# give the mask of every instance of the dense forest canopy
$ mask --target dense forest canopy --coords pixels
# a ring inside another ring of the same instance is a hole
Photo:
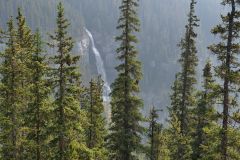
[[[240,87],[240,43],[240,0],[164,0],[61,0],[1,0],[0,5],[0,147],[0,160],[41,160],[45,159],[54,160],[240,160],[240,103],[239,99]]]

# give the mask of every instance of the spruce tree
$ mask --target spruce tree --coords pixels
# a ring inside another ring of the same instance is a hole
[[[191,138],[190,140],[189,136],[183,135],[181,131],[181,123],[180,119],[181,113],[181,108],[179,107],[181,102],[181,97],[182,99],[180,92],[181,94],[181,81],[179,80],[180,74],[176,74],[175,80],[173,86],[172,85],[171,105],[169,108],[169,127],[167,131],[169,135],[169,142],[168,147],[170,151],[170,159],[176,159],[181,160],[190,159],[190,157],[192,152],[191,143]]]
[[[234,106],[234,100],[233,96],[237,94],[238,91],[237,84],[239,84],[239,75],[240,77],[239,68],[239,64],[238,55],[240,51],[240,46],[238,41],[240,32],[239,20],[240,16],[238,8],[240,4],[239,0],[223,0],[221,4],[231,10],[225,15],[221,15],[222,23],[218,25],[211,30],[214,35],[219,35],[222,41],[216,44],[210,45],[209,49],[216,55],[220,65],[216,66],[215,72],[218,78],[220,78],[223,83],[220,84],[221,88],[221,93],[220,91],[221,98],[221,102],[223,106],[222,119],[221,142],[220,148],[221,150],[221,159],[226,160],[230,158],[230,145],[229,141],[230,135],[230,123]]]
[[[181,111],[179,105],[180,107],[181,95],[180,96],[181,89],[180,91],[181,84],[179,79],[180,75],[178,72],[175,76],[175,78],[173,86],[171,88],[172,92],[170,96],[171,102],[170,108],[169,106],[168,108],[170,120],[171,122],[171,118],[173,118],[175,116],[180,117],[180,113]]]
[[[22,85],[26,92],[25,93],[22,98],[26,101],[26,108],[28,101],[29,103],[29,87],[31,83],[31,60],[34,46],[33,45],[34,37],[31,30],[26,21],[26,17],[23,14],[21,9],[19,7],[18,9],[18,14],[16,18],[17,24],[17,32],[16,37],[17,43],[21,49],[19,55],[19,60],[21,60],[24,66],[25,71],[22,74],[23,79],[22,80]]]
[[[179,117],[181,124],[181,131],[183,135],[188,133],[189,131],[188,125],[189,117],[188,113],[190,108],[194,106],[193,96],[194,88],[194,84],[196,84],[195,72],[198,60],[196,53],[197,53],[195,42],[197,35],[194,30],[197,26],[198,28],[198,21],[199,21],[196,15],[195,14],[195,8],[196,2],[195,0],[191,0],[190,8],[190,12],[188,16],[188,23],[186,26],[186,31],[185,36],[181,41],[179,45],[181,47],[182,53],[181,57],[179,61],[182,66],[182,70],[180,73],[179,79],[181,84],[180,91],[181,96],[180,109],[180,117]]]
[[[23,14],[20,8],[18,8],[17,17],[16,16],[17,28],[16,41],[20,49],[18,55],[19,53],[18,61],[21,61],[22,66],[21,73],[21,80],[18,84],[22,86],[21,91],[22,89],[22,94],[20,95],[22,103],[22,110],[20,111],[22,122],[21,127],[23,128],[21,132],[21,142],[19,148],[20,157],[18,158],[25,159],[26,159],[28,151],[26,134],[27,135],[28,134],[28,130],[27,130],[25,125],[25,121],[28,121],[25,116],[26,115],[26,111],[30,102],[31,98],[30,87],[32,82],[31,81],[32,74],[31,67],[31,61],[33,50],[33,45],[34,37],[31,30],[28,25],[26,21],[26,17]]]
[[[28,148],[28,152],[25,155],[25,159],[33,159],[40,160],[48,158],[49,154],[48,153],[49,149],[48,140],[49,136],[48,131],[51,115],[52,110],[50,98],[50,93],[51,89],[48,83],[47,75],[49,70],[49,68],[46,62],[46,56],[43,51],[43,42],[40,34],[38,30],[34,37],[33,46],[34,44],[33,53],[31,59],[31,77],[30,94],[31,100],[25,113],[25,122],[24,126],[29,130],[27,136],[27,142],[26,147]]]
[[[216,99],[214,90],[215,86],[212,73],[211,72],[211,65],[210,61],[208,61],[205,66],[203,70],[203,91],[200,92],[198,96],[199,97],[197,108],[195,111],[196,119],[197,119],[196,128],[194,135],[195,139],[194,138],[193,149],[193,159],[198,159],[196,160],[204,159],[208,156],[207,151],[204,149],[210,147],[209,145],[209,141],[214,142],[211,138],[206,132],[205,130],[210,129],[215,126],[216,126],[217,122],[217,118],[216,113],[214,106],[216,102],[215,103],[215,99]]]
[[[179,84],[178,85],[172,96],[172,105],[170,108],[170,115],[170,120],[172,124],[173,122],[172,118],[174,118],[175,123],[179,123],[181,138],[186,139],[182,141],[179,140],[179,144],[177,144],[177,151],[176,155],[179,155],[177,159],[181,160],[182,159],[186,160],[187,159],[191,159],[191,133],[192,131],[190,121],[191,123],[191,111],[195,104],[194,93],[195,89],[194,86],[196,83],[195,72],[198,60],[196,53],[197,53],[196,45],[196,41],[197,35],[195,32],[195,28],[198,27],[198,19],[195,13],[195,8],[196,2],[195,0],[191,0],[190,7],[190,11],[188,17],[188,23],[186,27],[185,37],[181,41],[179,45],[182,51],[181,57],[179,61],[182,67],[181,72],[177,74],[177,78],[175,83]]]
[[[24,123],[23,114],[27,107],[28,102],[26,97],[28,96],[28,87],[22,84],[26,79],[27,72],[29,72],[28,68],[22,58],[22,53],[24,53],[24,48],[20,45],[18,37],[18,30],[14,26],[12,17],[9,19],[8,26],[8,41],[6,44],[6,48],[2,54],[1,54],[3,61],[1,65],[1,119],[2,117],[1,124],[1,133],[2,155],[2,159],[17,159],[22,158],[23,154],[23,148],[25,140],[24,132],[25,133],[24,127]]]
[[[169,137],[166,129],[164,129],[163,125],[158,122],[159,116],[157,112],[161,110],[158,110],[154,107],[150,110],[149,122],[148,139],[148,143],[150,144],[148,148],[147,149],[147,156],[149,160],[168,160],[170,159],[169,154],[168,141],[169,143]]]
[[[95,160],[101,159],[102,160],[106,160],[107,158],[107,152],[105,144],[105,140],[107,132],[106,129],[106,125],[105,127],[106,122],[104,117],[104,110],[102,94],[103,90],[103,82],[100,77],[96,80],[92,79],[90,83],[89,94],[89,104],[87,108],[86,107],[89,126],[86,130],[87,136],[87,147],[91,149],[93,153],[93,157],[91,157]]]
[[[53,120],[52,133],[53,141],[52,139],[53,159],[63,160],[72,159],[79,159],[86,158],[88,151],[85,144],[85,140],[83,134],[83,125],[86,121],[85,113],[81,110],[80,105],[80,95],[81,91],[80,82],[80,75],[77,68],[77,63],[79,59],[79,56],[73,56],[71,52],[73,47],[73,40],[68,34],[67,30],[70,24],[69,24],[68,20],[64,18],[64,9],[62,3],[59,3],[57,7],[57,27],[54,35],[50,35],[53,44],[49,45],[57,48],[57,53],[51,58],[53,61],[51,78],[53,83],[54,89],[53,89],[55,97],[54,106],[54,110],[55,116]]]
[[[135,46],[137,42],[137,37],[133,34],[139,31],[139,20],[137,14],[138,0],[122,0],[121,6],[119,7],[120,11],[120,17],[118,22],[119,24],[117,28],[121,33],[116,39],[117,42],[120,42],[120,46],[117,50],[118,55],[118,59],[121,63],[116,68],[118,76],[112,85],[111,99],[112,113],[112,121],[110,129],[109,143],[110,153],[110,159],[123,160],[130,160],[137,159],[137,156],[133,153],[136,153],[142,147],[141,142],[141,136],[144,130],[140,123],[144,120],[143,119],[140,109],[142,108],[143,104],[142,100],[139,98],[138,94],[140,90],[139,87],[139,82],[142,76],[141,69],[141,64],[138,60],[137,56],[138,52]]]
[[[31,61],[31,54],[33,46],[33,36],[31,32],[31,30],[28,26],[26,22],[26,18],[23,14],[20,8],[18,8],[18,14],[16,18],[17,22],[17,40],[19,44],[19,45],[22,49],[21,55],[22,53],[23,55],[21,56],[26,56],[27,60],[30,61]]]
[[[170,150],[168,144],[169,146],[169,133],[167,129],[162,126],[160,126],[159,131],[157,143],[158,143],[157,150],[157,160],[170,160]]]
[[[150,146],[148,156],[150,160],[158,160],[158,154],[159,144],[159,140],[160,130],[162,126],[157,122],[158,118],[159,118],[158,114],[158,110],[154,107],[153,107],[150,112],[149,121],[149,126],[148,137]]]
[[[21,108],[21,101],[20,97],[21,91],[21,87],[19,84],[20,79],[21,81],[21,77],[18,72],[21,72],[22,67],[21,63],[18,59],[19,57],[18,52],[19,54],[19,47],[16,42],[16,30],[13,23],[13,18],[11,17],[8,23],[8,29],[7,33],[9,36],[8,41],[6,44],[6,48],[1,55],[3,62],[1,65],[1,77],[2,75],[1,84],[1,121],[0,119],[1,127],[1,157],[4,159],[16,159],[19,157],[19,153],[18,149],[19,145],[19,131],[21,124],[20,125],[21,120],[19,119]]]

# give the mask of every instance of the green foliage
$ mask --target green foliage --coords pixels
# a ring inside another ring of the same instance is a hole
[[[158,137],[161,129],[162,127],[157,121],[159,117],[158,115],[158,111],[153,107],[150,112],[149,121],[149,125],[148,136],[149,142],[148,142],[150,145],[149,150],[147,154],[147,156],[148,156],[150,160],[157,160],[158,156],[159,141]]]
[[[51,78],[55,97],[54,106],[54,115],[52,129],[52,139],[51,143],[53,151],[53,159],[57,159],[61,160],[68,159],[77,159],[86,158],[88,155],[88,150],[85,144],[85,138],[83,132],[84,124],[86,121],[86,115],[84,111],[80,109],[80,95],[81,91],[80,82],[80,74],[79,74],[76,66],[79,59],[79,56],[74,56],[70,53],[73,47],[73,42],[72,38],[68,36],[67,30],[69,26],[68,20],[64,18],[64,9],[62,3],[59,3],[58,7],[57,18],[57,27],[54,35],[49,36],[52,40],[52,47],[57,47],[57,53],[51,58],[53,63]]]
[[[43,44],[39,30],[34,36],[34,40],[33,45],[34,45],[33,52],[31,59],[31,76],[30,95],[31,99],[28,105],[28,107],[24,114],[24,125],[28,130],[25,145],[27,149],[27,153],[24,159],[34,159],[39,160],[48,158],[50,154],[49,141],[49,136],[48,132],[51,121],[52,115],[52,103],[50,97],[51,87],[49,86],[48,79],[46,79],[49,69],[49,67],[46,62],[46,55],[43,54]]]
[[[168,145],[169,143],[169,135],[167,129],[162,128],[160,131],[159,135],[158,136],[158,153],[157,160],[170,160],[170,150]]]
[[[209,154],[210,150],[217,149],[216,144],[218,144],[217,141],[212,141],[215,139],[211,135],[209,130],[211,130],[217,128],[217,114],[215,108],[216,99],[216,95],[214,91],[215,86],[212,73],[211,72],[211,65],[210,61],[208,61],[203,70],[203,91],[199,92],[198,97],[198,102],[197,107],[194,113],[196,121],[195,128],[195,133],[192,135],[195,137],[193,141],[193,154],[192,158],[195,159],[206,159],[214,156],[210,156]],[[217,137],[218,136],[215,132],[215,136]]]
[[[19,156],[18,149],[20,145],[20,126],[22,125],[22,121],[20,118],[22,111],[23,103],[20,95],[24,92],[22,87],[20,84],[22,77],[19,73],[21,73],[23,68],[22,69],[23,63],[17,59],[19,59],[19,50],[20,48],[18,44],[17,45],[16,34],[17,32],[13,24],[13,18],[11,18],[8,23],[8,33],[9,37],[5,51],[1,54],[1,58],[5,61],[1,65],[1,73],[2,77],[1,82],[1,122],[0,120],[1,126],[1,142],[2,146],[1,151],[1,157],[4,159],[13,159]]]
[[[28,121],[28,120],[25,116],[28,109],[29,102],[30,104],[31,102],[31,98],[32,70],[31,66],[32,62],[32,58],[34,50],[34,36],[31,30],[26,21],[26,17],[22,14],[22,10],[18,7],[18,13],[16,19],[17,24],[16,41],[20,49],[18,50],[18,54],[19,56],[16,60],[21,62],[20,73],[18,72],[22,78],[20,80],[18,85],[22,86],[22,94],[17,96],[21,99],[22,103],[22,109],[20,113],[23,114],[20,116],[21,122],[21,133],[20,131],[21,139],[21,146],[18,147],[19,157],[16,157],[22,159],[27,159],[29,155],[28,156],[29,151],[27,136],[29,129],[26,125],[26,121]],[[16,65],[14,68],[17,67]]]
[[[1,144],[3,144],[1,156],[4,159],[17,159],[25,157],[26,148],[25,146],[27,129],[24,125],[24,119],[22,115],[24,115],[26,109],[30,99],[29,97],[30,93],[29,87],[31,82],[30,80],[31,72],[29,64],[30,64],[32,51],[32,41],[33,37],[30,30],[27,25],[24,17],[19,8],[17,19],[17,28],[14,27],[14,23],[13,18],[10,18],[8,25],[6,48],[1,55],[4,62],[1,65],[1,73],[2,77],[1,82],[1,119],[2,117],[1,126]]]
[[[173,160],[177,159],[178,160],[184,160],[191,159],[192,149],[191,144],[190,146],[191,140],[189,137],[190,136],[184,136],[181,132],[181,125],[180,121],[176,115],[174,114],[176,113],[171,113],[171,118],[169,122],[170,127],[168,129],[169,140],[168,147],[170,151],[170,159]]]
[[[196,15],[195,14],[195,6],[196,2],[195,0],[191,0],[190,8],[190,12],[188,16],[188,24],[186,25],[186,29],[185,36],[181,41],[179,45],[181,48],[182,52],[181,57],[179,61],[182,67],[182,71],[179,73],[180,91],[180,115],[179,119],[181,123],[181,132],[186,135],[191,130],[187,127],[189,126],[188,121],[189,123],[189,113],[191,108],[195,105],[194,94],[194,86],[196,83],[195,72],[198,60],[197,56],[196,55],[197,52],[195,42],[197,35],[194,30],[198,25],[198,21],[199,21]]]
[[[196,83],[195,72],[198,60],[196,53],[197,53],[195,41],[197,35],[195,32],[195,28],[198,27],[198,19],[195,13],[195,6],[196,2],[195,0],[191,0],[190,7],[190,11],[188,17],[188,23],[186,27],[185,37],[181,41],[179,45],[182,51],[181,57],[179,61],[182,67],[182,71],[177,74],[174,84],[172,88],[173,92],[171,96],[171,107],[169,108],[171,129],[172,136],[176,136],[177,141],[174,139],[172,139],[173,147],[171,158],[174,159],[184,160],[191,159],[192,149],[191,145],[192,141],[191,135],[193,131],[192,124],[193,126],[193,114],[192,112],[194,108],[196,103],[195,96],[195,87],[194,89]]]
[[[95,160],[101,159],[102,160],[106,160],[107,158],[107,151],[105,147],[106,143],[105,141],[107,133],[106,126],[105,127],[106,122],[104,117],[104,110],[102,94],[103,90],[103,82],[99,76],[97,80],[91,80],[89,89],[88,90],[87,97],[85,97],[87,101],[87,103],[83,106],[87,113],[87,117],[88,119],[89,125],[85,132],[86,132],[86,134],[87,140],[86,138],[88,148],[92,150],[92,159]]]
[[[148,144],[143,148],[144,119],[141,113],[143,103],[139,95],[140,91],[139,82],[142,78],[141,65],[136,47],[138,40],[135,35],[139,30],[139,21],[137,13],[139,0],[122,0],[120,7],[120,16],[117,28],[121,33],[115,40],[120,43],[116,51],[120,63],[116,68],[118,76],[112,85],[111,101],[112,113],[109,136],[106,138],[107,130],[104,117],[103,90],[103,82],[100,78],[91,80],[89,88],[82,87],[78,65],[79,57],[72,54],[74,44],[69,32],[70,23],[65,17],[64,9],[61,2],[57,7],[56,33],[50,36],[50,45],[55,53],[49,58],[43,50],[43,43],[39,30],[34,36],[20,9],[17,10],[16,26],[12,17],[7,24],[7,32],[0,31],[1,38],[0,42],[5,44],[1,53],[0,81],[0,159],[13,160],[51,159],[64,160],[136,160],[140,159],[161,160],[213,160],[218,159],[225,160],[229,159],[236,160],[240,159],[239,100],[240,69],[239,58],[240,47],[239,43],[240,33],[240,21],[239,0],[223,0],[222,4],[232,11],[221,17],[223,23],[213,28],[212,33],[220,36],[221,42],[212,45],[208,48],[217,56],[219,63],[215,68],[215,74],[211,73],[211,65],[208,61],[203,70],[203,80],[202,89],[196,94],[195,86],[197,82],[195,77],[196,67],[198,62],[196,44],[197,35],[194,29],[198,27],[198,19],[195,15],[196,0],[191,0],[185,36],[179,44],[182,53],[179,61],[183,69],[176,76],[175,81],[172,87],[171,102],[169,109],[169,125],[164,126],[159,123],[157,110],[152,108],[149,119]],[[223,113],[217,113],[218,102],[223,105]],[[214,74],[218,78],[215,83]],[[147,152],[140,152],[145,148]],[[90,4],[97,3],[92,0]],[[50,59],[51,64],[47,64]],[[222,124],[218,123],[222,120]]]
[[[158,114],[158,110],[154,107],[150,110],[149,122],[148,139],[149,146],[147,146],[147,156],[149,160],[169,160],[170,156],[169,158],[168,140],[167,132],[166,131],[160,123],[159,125],[158,118],[159,118]]]
[[[140,110],[143,105],[142,100],[138,97],[139,89],[139,81],[142,75],[141,72],[141,65],[137,58],[138,53],[135,47],[135,43],[137,43],[137,39],[134,33],[139,31],[139,20],[137,16],[136,8],[138,7],[138,0],[123,0],[121,5],[119,8],[121,12],[119,20],[119,24],[117,28],[122,33],[115,39],[120,42],[120,46],[117,50],[118,58],[122,63],[115,68],[118,72],[118,76],[112,85],[111,101],[112,109],[112,123],[110,129],[109,143],[110,153],[110,159],[123,160],[132,160],[137,158],[133,153],[138,151],[141,147],[141,135],[143,132],[143,128],[140,123],[143,119]]]
[[[175,81],[172,87],[171,103],[171,107],[169,107],[169,123],[170,125],[168,129],[169,138],[168,147],[169,145],[170,155],[170,159],[174,160],[175,159],[183,160],[186,159],[191,159],[192,149],[190,144],[191,142],[190,136],[183,135],[181,132],[181,123],[179,118],[181,117],[181,108],[179,107],[181,103],[181,84],[179,79],[180,75],[181,74],[176,74]]]
[[[220,62],[218,66],[215,67],[215,71],[216,75],[220,80],[219,84],[220,88],[218,91],[219,96],[219,100],[223,107],[223,111],[221,115],[222,122],[221,137],[221,142],[220,146],[221,150],[221,159],[224,160],[231,159],[231,152],[235,146],[230,145],[231,134],[231,130],[235,129],[231,127],[232,121],[232,117],[234,117],[234,112],[235,108],[238,104],[238,99],[239,89],[238,91],[240,73],[239,70],[239,57],[240,47],[239,43],[240,33],[240,26],[239,24],[240,12],[238,9],[240,2],[236,0],[227,1],[229,0],[223,0],[222,5],[226,6],[230,6],[228,11],[226,15],[221,15],[222,23],[218,25],[212,29],[212,33],[219,36],[221,38],[221,42],[212,45],[208,47],[217,57],[218,61]]]

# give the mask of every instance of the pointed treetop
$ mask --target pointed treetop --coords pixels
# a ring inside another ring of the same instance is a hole
[[[211,61],[208,59],[205,66],[203,70],[203,76],[206,77],[210,77],[208,76],[212,77],[211,69],[212,67]]]

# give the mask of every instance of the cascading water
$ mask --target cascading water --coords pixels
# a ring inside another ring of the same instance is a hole
[[[109,105],[110,99],[109,95],[111,91],[111,89],[107,80],[106,73],[103,61],[99,51],[98,50],[95,45],[94,39],[92,34],[89,30],[85,28],[85,30],[89,38],[90,38],[92,49],[93,52],[96,60],[97,71],[99,75],[101,75],[102,80],[104,81],[103,92],[103,99],[106,104],[106,107],[109,107],[107,108],[105,108],[105,113],[106,111],[109,119],[110,113],[110,109]]]

